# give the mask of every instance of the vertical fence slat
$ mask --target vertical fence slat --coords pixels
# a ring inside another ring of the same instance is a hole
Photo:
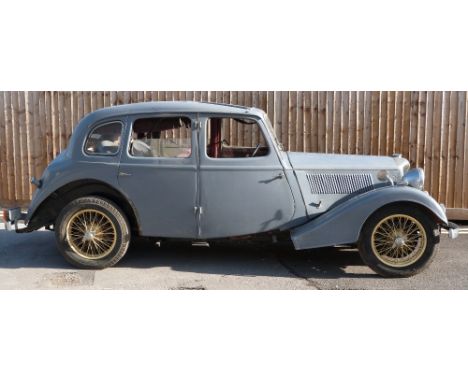
[[[52,113],[51,117],[52,121],[52,128],[53,150],[53,158],[59,153],[60,149],[60,138],[59,121],[59,117],[58,92],[51,92],[51,107]]]
[[[463,178],[463,184],[462,207],[468,210],[468,97],[465,91],[465,99],[466,97],[465,105],[465,109],[464,128],[465,126],[463,153],[464,151],[464,163],[463,167],[464,169],[462,174]]]
[[[308,152],[313,151],[311,147],[312,147],[312,135],[313,131],[312,124],[312,120],[313,116],[312,111],[312,92],[304,92],[304,116],[303,114],[304,122],[303,120],[304,125],[303,132],[304,136],[303,145],[303,151]]]
[[[394,130],[394,143],[393,150],[395,153],[399,153],[403,154],[402,148],[402,144],[403,136],[402,138],[403,112],[403,104],[404,92],[398,91],[395,95],[395,107]]]
[[[46,90],[44,97],[45,120],[44,123],[46,131],[46,150],[47,162],[49,162],[53,159],[54,155],[53,139],[52,122],[52,117],[51,92]]]
[[[25,115],[26,121],[25,121],[27,136],[27,142],[26,146],[27,154],[27,169],[24,180],[25,184],[25,189],[28,201],[32,196],[32,185],[29,181],[31,175],[35,169],[35,146],[37,145],[37,141],[35,135],[36,130],[34,128],[34,107],[33,92],[27,91],[29,92],[25,92]]]
[[[268,91],[267,94],[267,107],[265,111],[266,111],[273,128],[275,129],[276,122],[275,119],[276,118],[275,113],[275,92],[273,91]],[[231,103],[234,104],[233,100],[231,96]]]
[[[129,91],[124,91],[123,94],[123,104],[127,104],[131,102],[131,96]],[[159,97],[161,97],[160,92],[158,92],[158,100],[164,100]]]
[[[412,93],[411,91],[410,112],[409,139],[409,159],[412,166],[417,166],[417,150],[418,128],[418,107],[419,103],[418,100],[419,96],[418,92],[413,91]]]
[[[395,153],[395,91],[388,92],[386,109],[387,107],[386,116],[387,114],[386,129],[386,136],[385,155],[390,155]]]
[[[318,126],[319,122],[318,123],[319,113],[319,107],[318,102],[319,92],[314,91],[311,95],[311,113],[312,117],[311,126],[312,131],[311,132],[311,148],[312,152],[318,152],[318,148],[319,134]]]
[[[36,147],[38,144],[36,137],[36,130],[34,127],[34,96],[33,92],[25,92],[25,123],[27,135],[27,142],[26,146],[27,154],[27,169],[24,180],[25,184],[25,199],[28,200],[32,197],[32,185],[29,181],[30,174],[31,176],[35,170],[35,165],[36,157],[35,159]]]
[[[281,141],[285,150],[289,150],[288,134],[288,130],[289,116],[288,118],[289,110],[289,92],[287,91],[282,91],[281,94],[281,120],[282,118],[281,125]]]
[[[231,125],[231,130],[229,140],[229,141],[232,145],[235,142],[237,142],[238,136],[237,138],[238,131],[237,129],[233,129]],[[233,104],[238,104],[238,100],[239,100],[237,91],[233,91],[235,92],[231,92],[231,102],[235,103]]]
[[[72,131],[73,131],[81,117],[79,109],[79,97],[78,92],[75,91],[71,93],[71,106],[72,120],[71,125]],[[108,100],[109,104],[111,102],[109,94]]]
[[[275,105],[274,116],[275,114],[274,121],[274,130],[278,140],[282,143],[282,144],[284,148],[284,145],[282,137],[282,92],[275,92]]]
[[[425,127],[426,131],[424,137],[424,141],[422,142],[424,151],[423,155],[424,159],[424,165],[426,184],[425,188],[430,192],[432,189],[432,182],[433,158],[431,148],[433,144],[433,118],[434,96],[434,92],[428,91],[426,98],[426,110]]]
[[[5,118],[6,132],[6,139],[7,141],[6,152],[8,164],[7,168],[8,190],[8,201],[13,202],[16,200],[15,187],[15,172],[14,149],[14,145],[15,141],[12,117],[12,92],[5,92],[4,101]]]
[[[364,120],[363,143],[363,153],[367,155],[371,153],[371,137],[372,139],[371,130],[371,124],[372,106],[371,102],[372,98],[372,92],[365,92],[364,95],[365,99],[364,100]]]
[[[243,133],[243,141],[242,141],[244,145],[251,146],[252,144],[252,129],[248,126],[250,125],[242,125],[244,126]],[[252,93],[251,91],[247,91],[244,95],[244,105],[246,106],[251,104],[252,102]]]
[[[260,105],[260,93],[257,91],[253,92],[252,93],[252,98],[251,105],[257,109]],[[256,146],[259,142],[260,136],[260,131],[257,129],[251,129],[252,139],[252,146]],[[221,95],[220,102],[222,102],[222,92],[220,92]]]
[[[441,156],[441,143],[442,133],[441,129],[442,121],[442,112],[443,92],[437,91],[434,95],[434,101],[432,121],[433,135],[431,152],[433,160],[433,164],[431,172],[431,195],[439,199],[440,185]]]
[[[446,195],[446,204],[452,206],[453,204],[454,198],[455,176],[456,178],[455,169],[455,157],[456,153],[455,149],[456,145],[456,132],[455,130],[457,126],[458,116],[458,92],[452,91],[450,95],[450,110],[449,117],[448,134],[447,157],[447,172]]]
[[[333,108],[333,119],[331,132],[333,137],[331,139],[332,143],[331,152],[335,153],[339,153],[340,148],[341,128],[341,98],[342,92],[338,91],[334,93]]]
[[[349,144],[348,146],[349,140],[349,92],[345,91],[346,92],[342,92],[341,115],[341,127],[340,132],[341,130],[340,143],[340,153],[349,154]]]
[[[4,101],[4,92],[0,90],[0,202],[7,199],[8,193],[7,163],[6,149],[8,142],[6,132],[5,112]]]
[[[411,96],[412,92],[405,91],[403,94],[402,104],[401,125],[401,131],[402,137],[401,139],[400,150],[404,157],[410,160],[409,155],[410,128],[411,112]]]
[[[296,121],[297,125],[296,132],[297,130],[296,139],[296,150],[302,152],[304,151],[304,96],[303,92],[297,92],[297,114]]]
[[[233,129],[237,131],[235,143],[236,142],[239,144],[243,144],[244,140],[244,133],[243,129],[239,127],[240,128],[235,129]],[[245,93],[243,92],[238,92],[238,103],[241,105],[245,105],[244,99],[245,97]]]
[[[29,185],[28,178],[30,158],[30,153],[28,149],[28,139],[29,131],[26,119],[26,93],[22,91],[18,93],[18,108],[19,106],[18,114],[18,126],[20,137],[20,155],[16,158],[20,160],[21,176],[21,200],[29,200]]]
[[[458,104],[456,129],[453,136],[456,137],[456,141],[455,146],[451,146],[451,149],[455,151],[454,162],[454,174],[455,182],[453,190],[454,194],[453,206],[456,208],[462,208],[463,194],[463,168],[464,158],[467,154],[464,147],[464,140],[466,133],[465,117],[466,111],[466,92],[458,92]]]
[[[295,136],[297,133],[297,92],[289,92],[289,112],[288,110],[289,115],[288,134],[287,133],[288,139],[288,150],[292,151],[296,151],[296,143]]]
[[[379,120],[380,98],[380,92],[374,90],[371,94],[371,134],[370,153],[377,156],[379,149]]]
[[[387,120],[388,100],[389,92],[383,91],[381,93],[379,105],[379,111],[378,126],[379,124],[378,131],[378,149],[377,153],[380,155],[386,155],[387,149],[388,134],[387,133]]]
[[[424,148],[426,129],[427,92],[423,91],[419,92],[418,109],[417,140],[416,149],[416,166],[420,167],[424,167]]]
[[[326,152],[330,154],[333,150],[333,121],[334,115],[333,111],[334,99],[334,92],[328,90],[327,94],[326,107],[326,125],[325,142]]]
[[[447,196],[446,189],[448,177],[447,157],[448,153],[448,135],[449,125],[450,103],[450,92],[443,92],[442,109],[441,139],[440,169],[440,180],[439,201],[446,204],[447,202]]]
[[[47,159],[47,150],[48,144],[47,140],[46,115],[46,92],[38,92],[37,95],[38,99],[37,104],[37,117],[35,120],[35,128],[39,130],[39,137],[38,141],[40,142],[39,150],[37,154],[39,156],[37,161],[35,173],[36,177],[40,177],[48,162]]]
[[[63,98],[64,112],[63,114],[65,130],[65,138],[63,144],[63,150],[67,147],[73,130],[72,101],[71,93],[69,92],[64,92],[63,94]],[[105,106],[104,105],[103,103],[101,107]]]
[[[326,92],[319,92],[318,95],[318,152],[322,153],[326,152],[326,121],[327,117],[326,102]]]
[[[349,118],[349,126],[348,153],[353,154],[357,153],[356,149],[357,145],[356,137],[357,135],[357,92],[353,90],[350,94],[350,104],[349,109],[350,107]]]
[[[361,155],[364,151],[364,127],[365,117],[364,119],[365,111],[365,92],[359,92],[357,100],[357,130],[356,128],[357,149],[356,153]]]
[[[15,175],[14,180],[14,184],[15,196],[17,200],[22,200],[22,177],[20,161],[21,161],[21,133],[22,129],[20,129],[19,124],[19,92],[12,92],[12,101],[11,105],[12,115],[12,124],[13,128],[12,130],[14,142],[13,150],[14,156],[14,173]]]
[[[68,128],[66,115],[68,110],[67,109],[66,95],[62,92],[58,92],[58,124],[60,139],[59,144],[60,152],[66,148],[67,142],[67,132]]]

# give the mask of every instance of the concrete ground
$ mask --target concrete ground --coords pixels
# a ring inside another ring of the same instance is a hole
[[[230,245],[211,247],[194,247],[189,244],[175,243],[158,248],[147,241],[133,244],[126,256],[115,267],[99,271],[75,269],[64,260],[56,248],[53,232],[43,230],[27,234],[18,234],[6,231],[0,223],[0,289],[214,289],[468,289],[468,225],[463,226],[458,240],[450,240],[445,232],[442,236],[439,252],[431,266],[419,275],[404,279],[383,279],[363,264],[356,250],[331,248],[298,252],[286,245],[253,245],[234,243]]]

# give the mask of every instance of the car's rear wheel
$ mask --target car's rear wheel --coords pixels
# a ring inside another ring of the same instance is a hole
[[[101,269],[115,265],[126,254],[130,240],[130,234],[128,220],[120,208],[106,198],[90,196],[76,199],[72,201],[62,210],[57,219],[55,225],[56,240],[60,251],[67,261],[80,268]]]
[[[408,205],[393,205],[377,211],[367,220],[362,230],[358,244],[360,254],[364,262],[377,273],[385,277],[407,277],[419,273],[431,263],[437,251],[440,233],[438,225],[432,218],[418,208]]]

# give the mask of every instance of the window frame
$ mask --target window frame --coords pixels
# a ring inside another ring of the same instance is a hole
[[[210,161],[230,161],[257,160],[255,161],[261,160],[265,158],[270,158],[273,153],[274,149],[274,145],[271,141],[271,137],[265,130],[262,119],[256,116],[252,115],[240,115],[218,114],[220,115],[212,114],[203,115],[205,119],[204,126],[204,150],[203,148],[204,157]],[[216,158],[209,155],[207,143],[208,143],[208,128],[209,120],[213,118],[226,119],[246,119],[254,121],[259,129],[268,148],[268,152],[266,155],[251,157],[220,157]]]
[[[111,120],[103,122],[101,121],[96,124],[96,125],[91,127],[90,130],[83,141],[82,150],[83,155],[87,157],[111,157],[119,155],[121,148],[122,150],[124,135],[124,130],[125,124],[120,120]],[[119,144],[118,149],[115,153],[92,153],[87,151],[86,148],[87,143],[94,131],[101,127],[115,123],[120,124],[120,140]]]
[[[134,160],[143,160],[141,159],[150,160],[185,160],[194,159],[194,146],[193,131],[194,117],[190,115],[183,113],[176,113],[174,114],[161,114],[153,115],[155,114],[145,115],[134,115],[128,123],[128,134],[126,148],[125,153],[128,158]],[[191,151],[190,156],[182,157],[148,156],[150,157],[142,156],[135,156],[131,154],[130,148],[132,139],[133,129],[135,122],[141,119],[161,119],[164,118],[185,118],[189,119],[190,123],[190,147]]]

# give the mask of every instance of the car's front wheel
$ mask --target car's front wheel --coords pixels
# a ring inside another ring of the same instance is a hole
[[[438,225],[432,217],[415,207],[408,205],[392,205],[379,210],[367,220],[361,232],[358,246],[361,257],[365,263],[377,273],[385,277],[407,277],[419,273],[431,263],[437,251],[440,233]]]
[[[130,234],[128,221],[121,209],[112,202],[102,197],[89,196],[76,199],[72,201],[62,210],[57,219],[55,225],[56,240],[60,251],[67,261],[80,268],[101,269],[115,265],[126,254],[130,240]]]

